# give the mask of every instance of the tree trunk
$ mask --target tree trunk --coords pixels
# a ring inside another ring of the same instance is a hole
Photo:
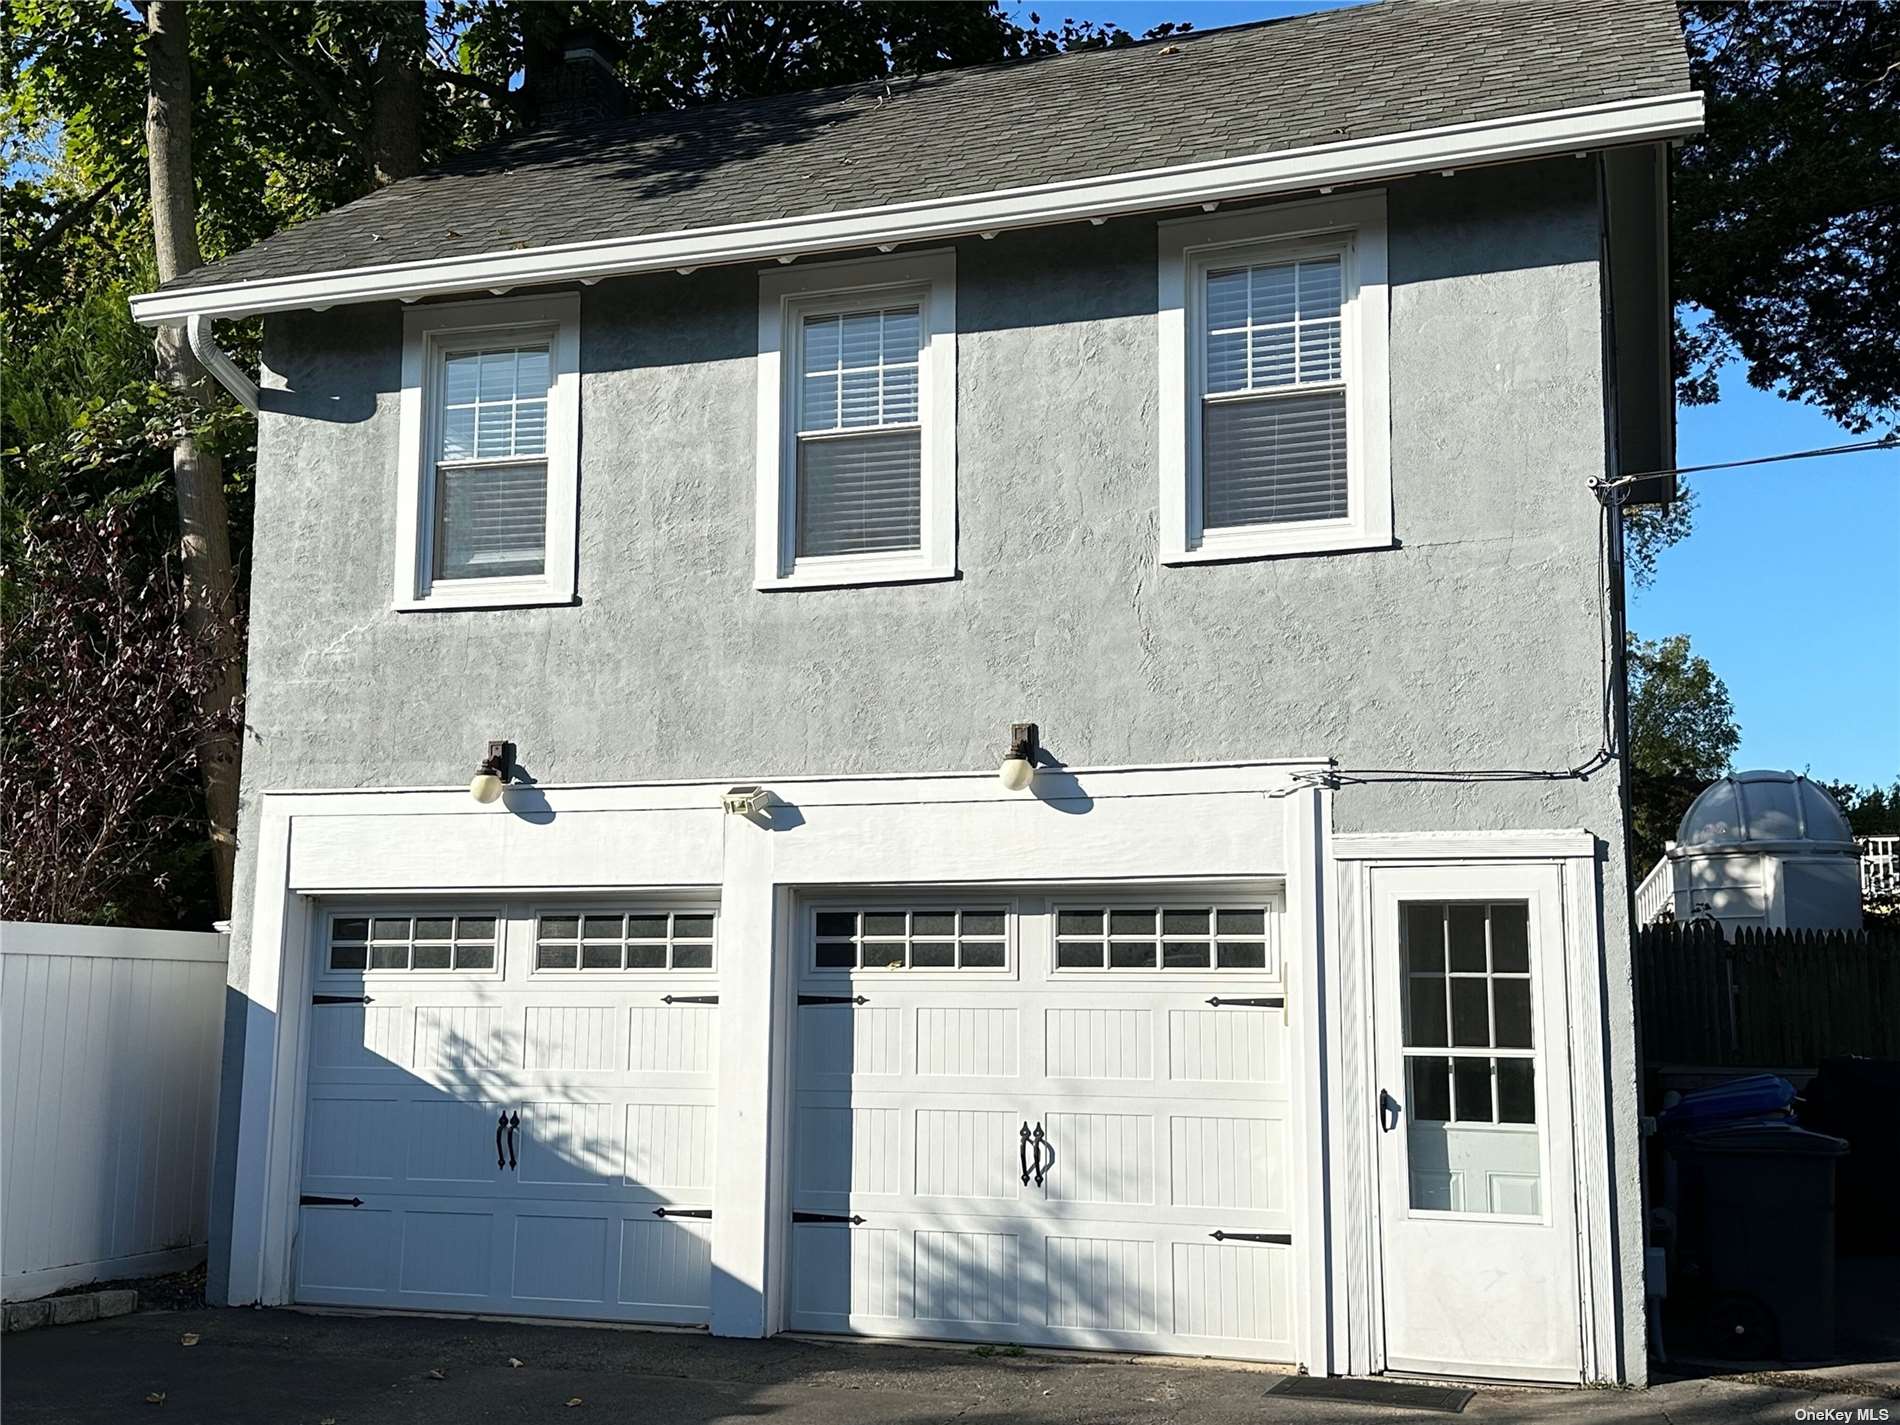
[[[420,169],[420,128],[422,105],[422,65],[426,52],[426,16],[421,3],[406,6],[380,39],[372,69],[370,89],[370,152],[373,180],[378,187],[415,174]]]
[[[187,626],[193,637],[216,650],[217,673],[199,697],[207,723],[217,728],[200,739],[199,750],[221,912],[230,914],[236,843],[241,737],[235,719],[226,716],[242,699],[241,651],[235,631],[235,593],[221,457],[189,430],[181,430],[174,441],[173,470],[179,525]],[[182,0],[152,0],[146,11],[148,83],[145,130],[150,178],[150,201],[159,281],[165,283],[203,264],[197,238],[191,147],[192,94],[187,12]],[[160,327],[155,343],[159,376],[168,388],[209,405],[208,377],[190,351],[183,326]]]

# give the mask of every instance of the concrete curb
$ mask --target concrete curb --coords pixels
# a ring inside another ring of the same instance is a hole
[[[78,1324],[128,1314],[137,1309],[138,1295],[135,1289],[120,1289],[66,1295],[24,1302],[6,1303],[0,1315],[0,1333],[11,1333],[35,1329],[43,1326]]]

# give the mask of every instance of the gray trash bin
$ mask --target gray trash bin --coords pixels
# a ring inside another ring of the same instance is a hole
[[[1722,1126],[1690,1135],[1677,1151],[1695,1180],[1695,1222],[1689,1235],[1708,1297],[1713,1344],[1730,1356],[1793,1361],[1824,1361],[1835,1353],[1835,1176],[1837,1160],[1850,1149],[1844,1140],[1808,1131],[1784,1119]]]

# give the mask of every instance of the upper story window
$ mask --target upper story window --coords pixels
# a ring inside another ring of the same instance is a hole
[[[1160,511],[1163,562],[1178,563],[1390,545],[1392,532],[1387,426],[1384,201],[1378,196],[1280,206],[1227,216],[1163,224],[1160,241],[1161,391]]]
[[[955,575],[955,326],[953,254],[936,253],[766,273],[761,277],[757,585],[766,588],[860,584],[951,577]]]
[[[395,599],[399,609],[565,603],[574,595],[574,537],[578,439],[578,297],[573,296],[455,304],[411,310],[405,321],[401,503],[399,507]]]

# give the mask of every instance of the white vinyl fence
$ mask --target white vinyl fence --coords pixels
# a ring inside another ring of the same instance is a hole
[[[70,1285],[181,1269],[204,1255],[225,986],[226,937],[216,934],[5,922],[0,924],[0,1251],[4,1300],[29,1299]]]

